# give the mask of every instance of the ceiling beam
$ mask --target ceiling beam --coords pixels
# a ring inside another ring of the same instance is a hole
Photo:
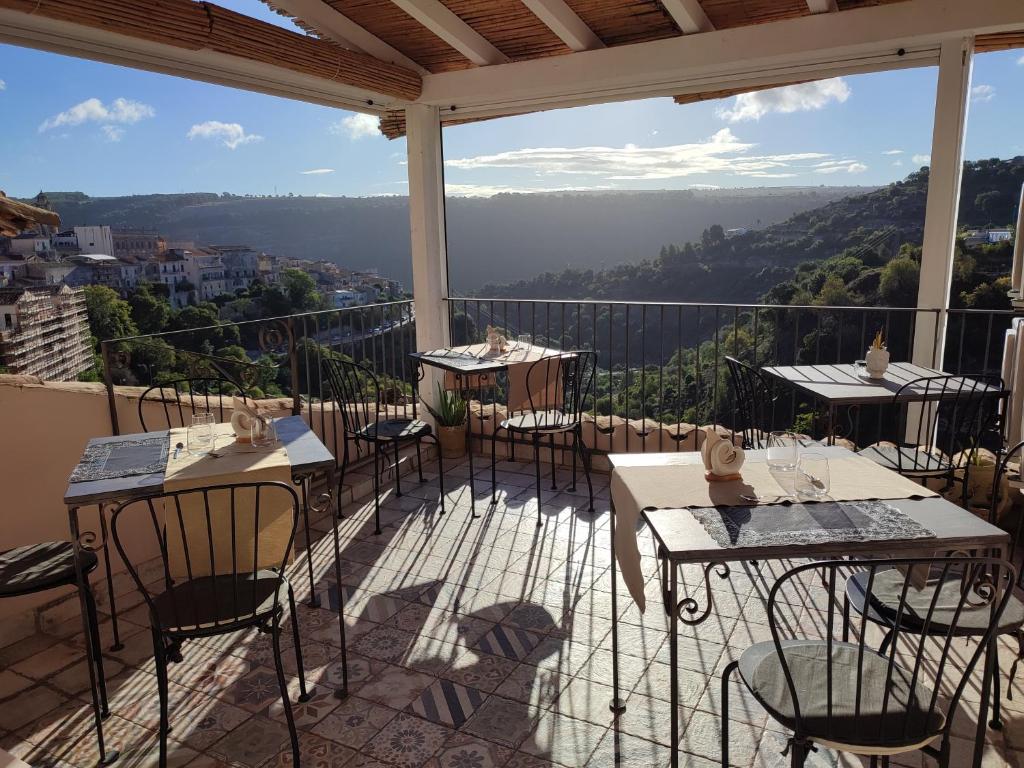
[[[475,30],[438,0],[392,0],[393,3],[476,65],[483,66],[509,63],[510,59],[503,54]]]
[[[809,9],[813,14],[822,13],[829,13],[839,11],[836,0],[806,0]]]
[[[662,4],[684,34],[690,34],[713,31],[715,29],[698,0],[662,0]]]
[[[576,52],[604,48],[604,43],[576,13],[566,4],[565,0],[522,0],[523,4],[535,15],[571,49]]]
[[[351,50],[366,53],[380,60],[395,64],[416,71],[421,75],[429,73],[426,69],[322,0],[272,0],[272,7],[306,24],[323,37],[330,39]]]
[[[1024,30],[1024,4],[1017,0],[907,0],[897,3],[863,7],[832,14],[817,14],[768,23],[489,67],[425,75],[422,95],[418,101],[448,109],[451,117],[468,118],[521,113],[553,108],[683,94],[711,90],[825,78],[840,75],[937,64],[940,42],[953,37]]]

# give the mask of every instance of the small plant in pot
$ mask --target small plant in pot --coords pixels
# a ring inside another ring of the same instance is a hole
[[[466,448],[465,426],[468,413],[468,402],[460,396],[459,392],[446,390],[437,382],[437,403],[436,407],[426,404],[428,410],[435,420],[439,444],[444,458],[460,458],[465,454]]]

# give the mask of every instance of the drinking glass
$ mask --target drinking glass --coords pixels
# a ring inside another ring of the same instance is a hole
[[[195,411],[192,416],[191,423],[187,430],[186,436],[188,452],[194,455],[206,455],[213,451],[215,447],[214,426],[216,422],[213,414],[208,411]]]
[[[770,470],[785,471],[791,471],[797,467],[799,456],[799,444],[795,434],[784,431],[772,431],[769,436],[767,455],[767,463]]]
[[[516,345],[517,350],[525,351],[529,349],[531,343],[530,339],[530,335],[524,333],[518,335]]]
[[[829,468],[827,458],[822,453],[805,452],[800,457],[797,469],[795,488],[798,495],[811,498],[822,498],[828,495],[830,488]]]
[[[276,426],[272,417],[264,416],[258,416],[252,419],[250,431],[251,445],[255,448],[268,448],[276,446],[277,442]]]

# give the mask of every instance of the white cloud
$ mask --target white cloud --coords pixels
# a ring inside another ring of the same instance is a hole
[[[1024,66],[1024,56],[1022,56],[1017,60],[1017,64],[1021,66]]]
[[[0,79],[0,91],[6,90],[6,82],[2,79]]]
[[[98,98],[90,98],[75,105],[65,111],[46,119],[39,127],[39,133],[62,126],[75,126],[88,122],[94,122],[106,124],[134,124],[144,119],[155,116],[155,110],[147,104],[119,97],[108,105],[103,104]]]
[[[723,128],[706,141],[688,144],[644,148],[629,144],[624,147],[527,148],[495,154],[448,160],[446,166],[460,170],[503,169],[519,169],[541,175],[561,174],[603,177],[606,181],[637,180],[666,180],[704,174],[729,174],[753,178],[788,178],[813,169],[812,162],[831,160],[832,156],[824,153],[810,152],[790,154],[760,155],[750,153],[757,144],[741,142],[728,128]]]
[[[913,163],[918,166],[930,165],[930,154],[913,154],[912,159]]]
[[[897,160],[891,164],[895,167],[902,167],[903,165],[903,161],[901,160]]]
[[[491,197],[501,193],[514,194],[548,193],[597,191],[613,189],[610,185],[584,186],[574,186],[551,188],[514,187],[503,185],[488,185],[445,183],[445,195],[456,197]]]
[[[332,134],[345,135],[354,140],[382,135],[379,126],[379,118],[370,114],[357,113],[344,118],[338,122],[331,125],[329,129]]]
[[[832,78],[825,80],[742,94],[735,97],[731,108],[720,108],[717,113],[719,117],[730,122],[757,120],[770,113],[788,113],[819,110],[833,102],[844,103],[852,92],[843,78]]]
[[[850,159],[844,159],[840,160],[828,160],[815,164],[815,173],[824,174],[829,174],[843,172],[854,174],[863,172],[868,169],[867,165]]]
[[[242,145],[262,141],[263,137],[256,134],[246,133],[244,127],[237,123],[226,123],[214,120],[192,125],[187,134],[187,138],[192,139],[198,138],[219,140],[227,147],[233,150]]]
[[[125,134],[125,129],[121,126],[109,125],[102,125],[101,129],[108,141],[116,143],[120,141]]]
[[[903,149],[890,149],[892,150],[887,150],[880,153],[883,155],[891,156],[903,154]]]
[[[328,168],[318,168],[299,172],[303,175],[324,175],[334,173],[336,169]]]
[[[971,101],[984,103],[992,101],[996,94],[996,90],[994,86],[985,84],[981,84],[971,88]]]

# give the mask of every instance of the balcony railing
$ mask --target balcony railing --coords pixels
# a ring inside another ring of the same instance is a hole
[[[447,301],[453,344],[483,341],[487,324],[498,327],[511,340],[524,333],[532,343],[560,349],[585,348],[597,352],[598,372],[590,411],[596,422],[596,448],[603,451],[622,450],[623,442],[612,433],[625,427],[625,450],[675,450],[684,430],[698,424],[738,426],[728,384],[725,356],[733,356],[754,365],[848,364],[862,357],[876,331],[883,330],[894,360],[909,360],[915,332],[922,318],[937,319],[939,310],[910,308],[528,300],[459,298]],[[150,385],[166,380],[213,373],[237,380],[260,393],[289,397],[292,412],[304,414],[338,445],[337,426],[318,404],[330,398],[321,373],[324,356],[341,354],[368,365],[381,377],[390,405],[412,407],[416,372],[407,355],[416,349],[413,302],[397,301],[107,341],[101,346],[108,389],[118,384]],[[994,310],[949,310],[942,366],[951,373],[1000,373],[1003,338],[1014,313]],[[792,391],[780,391],[772,416],[773,426],[821,436],[822,425],[812,403]],[[862,446],[885,436],[884,412],[863,409],[844,415],[842,434]],[[499,388],[483,397],[501,402],[505,393]],[[111,410],[114,431],[118,431],[116,411]]]

